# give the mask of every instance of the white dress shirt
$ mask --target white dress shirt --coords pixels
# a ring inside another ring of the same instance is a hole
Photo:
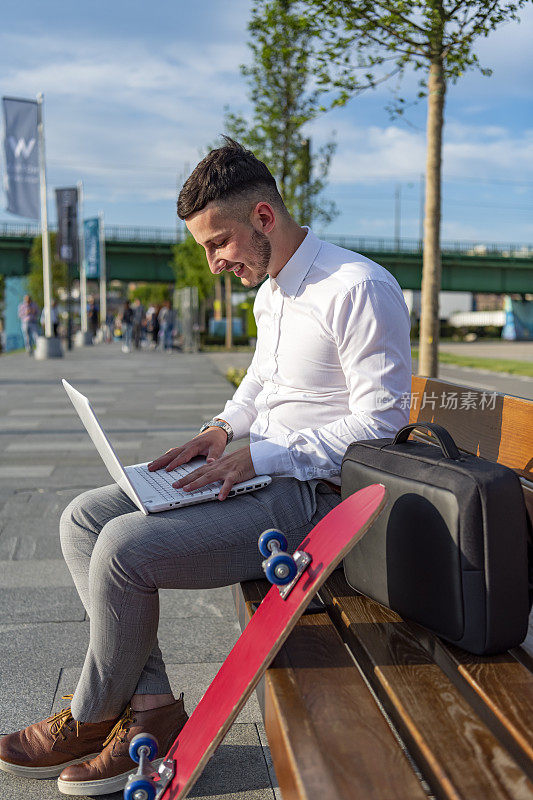
[[[258,330],[256,350],[246,376],[219,416],[232,426],[235,440],[250,435],[251,456],[256,474],[288,476],[303,480],[323,478],[339,485],[342,458],[349,444],[356,440],[391,436],[408,421],[408,409],[399,407],[402,396],[411,391],[410,319],[402,292],[395,278],[383,267],[361,255],[320,240],[309,230],[301,245],[275,278],[268,278],[259,288],[254,305],[254,313]]]

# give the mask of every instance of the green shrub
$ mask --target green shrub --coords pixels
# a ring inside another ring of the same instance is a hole
[[[238,387],[246,374],[247,369],[241,368],[229,368],[226,373],[226,378],[233,386]]]

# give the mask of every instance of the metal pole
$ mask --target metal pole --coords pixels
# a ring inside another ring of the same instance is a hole
[[[85,264],[84,233],[83,226],[83,186],[82,181],[77,182],[78,202],[78,239],[79,245],[78,249],[79,257],[80,291],[80,316],[81,330],[83,337],[87,332],[88,328],[87,319],[87,286]]]
[[[70,258],[67,263],[67,346],[68,350],[72,350],[72,267]]]
[[[44,305],[45,329],[45,338],[52,338],[51,304],[50,248],[48,229],[47,208],[47,195],[45,149],[43,111],[43,103],[44,97],[42,92],[37,95],[38,113],[39,158],[40,168],[40,198],[43,266],[43,283]]]
[[[398,251],[400,247],[401,221],[401,184],[397,184],[395,192],[395,246]]]
[[[181,221],[176,212],[176,243],[179,243],[181,239]],[[177,172],[176,177],[176,209],[177,207],[177,203],[182,182],[181,177],[179,172]]]
[[[100,254],[100,324],[105,328],[107,316],[107,308],[106,265],[105,240],[104,225],[104,216],[103,212],[99,212],[99,232]]]
[[[311,142],[310,138],[305,138],[302,143],[302,191],[303,195],[302,199],[300,224],[312,226],[312,218],[310,196],[311,174],[312,163],[311,162]]]

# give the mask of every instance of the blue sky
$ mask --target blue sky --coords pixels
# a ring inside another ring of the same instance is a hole
[[[171,227],[175,224],[176,186],[186,170],[196,164],[204,147],[223,131],[223,108],[247,112],[246,86],[238,66],[249,59],[246,27],[251,6],[249,0],[222,0],[129,2],[95,0],[90,4],[28,0],[23,4],[9,1],[3,6],[0,36],[0,95],[31,97],[44,91],[50,217],[54,219],[53,187],[84,183],[85,217],[104,210],[106,223]],[[444,143],[443,239],[533,243],[533,62],[530,39],[533,22],[533,8],[530,3],[521,13],[521,24],[509,23],[478,44],[479,61],[495,71],[490,79],[471,71],[448,91]],[[410,110],[403,121],[392,121],[385,110],[393,87],[385,85],[314,121],[306,131],[317,145],[335,135],[338,146],[331,168],[327,196],[335,201],[341,213],[326,232],[387,237],[394,235],[394,192],[401,185],[401,235],[418,238],[420,181],[425,162],[425,101]],[[416,80],[407,75],[403,95],[415,97]],[[21,221],[2,209],[0,221]]]

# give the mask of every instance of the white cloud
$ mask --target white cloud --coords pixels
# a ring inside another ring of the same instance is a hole
[[[237,68],[246,55],[244,45],[227,49],[220,43],[205,43],[201,59],[192,43],[175,47],[168,46],[157,53],[150,50],[141,40],[112,40],[84,41],[79,47],[70,45],[63,40],[37,37],[11,37],[5,34],[0,40],[5,57],[11,53],[10,63],[17,62],[16,50],[27,53],[30,66],[6,67],[5,83],[9,88],[9,93],[17,95],[34,95],[41,90],[56,102],[66,98],[71,104],[95,101],[104,105],[117,104],[125,110],[129,109],[175,121],[191,110],[191,104],[211,104],[220,93],[220,86],[224,86],[224,102],[233,103],[240,102],[242,95],[242,84]]]
[[[89,188],[87,197],[95,196],[97,186],[105,200],[122,198],[130,200],[163,201],[175,198],[176,174],[187,163],[192,167],[198,160],[201,148],[213,142],[222,129],[223,105],[228,103],[234,106],[243,102],[243,84],[237,67],[247,56],[245,43],[228,48],[219,42],[204,42],[201,58],[193,43],[166,44],[156,52],[140,40],[101,39],[70,42],[63,38],[2,35],[0,39],[0,70],[3,62],[5,94],[34,97],[39,90],[45,94],[45,115],[49,177],[57,184],[83,178]]]
[[[365,183],[386,180],[413,180],[425,172],[426,150],[426,133],[405,129],[393,124],[383,127],[372,125],[358,125],[347,117],[335,125],[338,148],[332,162],[329,178],[331,184]],[[533,180],[533,128],[522,133],[513,131],[500,125],[474,125],[452,120],[444,127],[443,160],[443,175],[514,180]],[[309,129],[319,143],[331,138],[332,126],[327,116],[310,124]]]

